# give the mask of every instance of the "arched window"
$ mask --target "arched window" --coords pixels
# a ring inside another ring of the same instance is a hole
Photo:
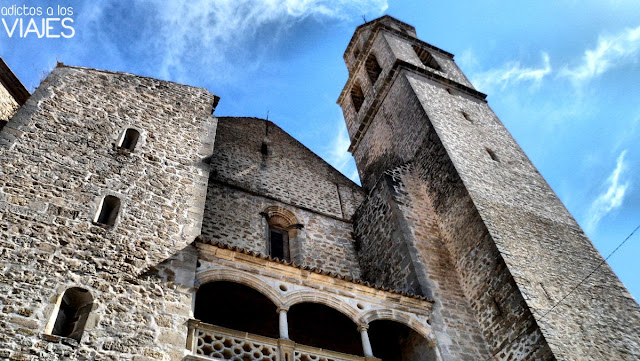
[[[353,51],[354,62],[355,60],[356,62],[359,57],[360,53],[360,52],[359,48],[356,46]]]
[[[431,54],[425,49],[417,45],[412,45],[413,48],[416,54],[424,65],[435,70],[441,70],[441,68],[437,62]]]
[[[94,222],[105,227],[111,227],[115,225],[115,222],[120,209],[120,199],[114,196],[108,195],[104,197],[104,198],[101,204],[100,209],[95,218]]]
[[[71,338],[80,341],[85,327],[86,322],[93,305],[93,300],[91,295],[88,290],[82,288],[74,287],[66,290],[62,297],[51,334],[54,335]]]
[[[354,83],[351,89],[350,96],[351,94],[351,99],[355,109],[356,113],[359,112],[360,109],[363,104],[364,100],[364,95],[362,90],[359,84],[358,83]]]
[[[291,253],[291,245],[290,241],[296,237],[302,225],[298,223],[297,219],[293,213],[281,207],[276,206],[269,207],[262,213],[267,220],[268,227],[267,242],[267,253],[272,257],[287,261],[291,261],[292,257]]]
[[[118,147],[119,150],[129,153],[134,151],[135,148],[140,137],[140,133],[136,129],[128,128],[124,133],[121,138]]]
[[[365,64],[366,70],[372,85],[375,84],[382,71],[382,69],[377,61],[377,60],[374,54],[370,54],[367,59]]]

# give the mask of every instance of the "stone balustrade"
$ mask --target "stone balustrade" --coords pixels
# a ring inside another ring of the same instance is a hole
[[[324,349],[299,344],[287,339],[276,339],[221,327],[201,322],[197,320],[189,320],[188,327],[187,349],[193,353],[186,357],[185,361],[225,360],[242,361],[381,361],[376,358],[351,355]]]

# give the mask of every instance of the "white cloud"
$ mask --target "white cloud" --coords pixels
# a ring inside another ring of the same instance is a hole
[[[539,86],[544,77],[551,73],[552,69],[548,53],[543,52],[541,55],[543,64],[539,67],[522,67],[520,62],[510,62],[499,68],[489,70],[485,72],[477,73],[472,75],[472,82],[480,91],[488,92],[497,86],[503,89],[508,86],[517,84],[523,82],[529,82],[534,86]]]
[[[458,65],[463,71],[468,70],[475,69],[479,64],[478,60],[475,54],[471,48],[468,48],[461,53],[455,56],[455,60]]]
[[[344,121],[339,120],[336,124],[337,133],[332,137],[332,141],[328,145],[325,152],[327,162],[344,174],[346,174],[347,168],[352,157],[348,150],[350,145],[350,141]]]
[[[626,191],[629,186],[629,182],[622,182],[621,177],[627,167],[624,161],[626,150],[623,150],[617,158],[616,167],[608,178],[606,182],[608,188],[594,200],[588,212],[586,225],[587,231],[592,232],[595,230],[600,220],[609,213],[622,205]]]
[[[583,56],[581,64],[575,67],[571,68],[567,66],[563,68],[559,75],[570,79],[575,85],[589,80],[600,75],[608,70],[621,64],[637,61],[640,50],[640,26],[633,29],[628,28],[618,34],[610,36],[599,36],[598,44],[594,49],[586,50]]]
[[[245,58],[236,56],[248,52],[252,58],[242,64],[231,64],[245,70],[257,67],[267,48],[277,40],[290,27],[308,18],[343,20],[353,18],[359,18],[362,14],[379,15],[387,8],[387,0],[199,0],[183,1],[145,0],[127,6],[137,6],[136,12],[146,14],[144,18],[137,19],[137,23],[144,23],[147,29],[138,36],[147,38],[142,53],[153,54],[154,74],[159,74],[162,78],[180,81],[185,72],[186,64],[195,63],[201,66],[200,70],[203,75],[225,78],[230,69],[230,59]],[[121,2],[113,0],[94,2],[91,9],[87,9],[87,15],[98,29],[109,21],[116,21],[113,14],[123,11]],[[128,25],[124,22],[121,27]]]
[[[354,159],[348,151],[350,145],[350,141],[344,120],[340,119],[336,122],[334,129],[337,129],[337,133],[332,137],[332,141],[327,146],[324,152],[325,156],[323,158],[336,169],[353,181],[359,184],[360,183],[358,174]]]

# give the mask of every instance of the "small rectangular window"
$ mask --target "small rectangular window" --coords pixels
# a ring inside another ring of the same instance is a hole
[[[493,161],[499,162],[499,160],[497,156],[494,152],[494,151],[488,148],[485,148],[486,151],[489,155]]]
[[[93,301],[91,294],[85,289],[75,287],[66,290],[60,302],[59,308],[51,334],[58,336],[72,338],[80,342],[89,314],[92,311]]]
[[[120,208],[120,200],[114,196],[109,195],[105,196],[102,202],[100,210],[96,218],[95,217],[95,222],[106,227],[110,227],[114,225]]]
[[[118,147],[122,151],[129,152],[127,153],[133,152],[136,146],[140,136],[140,132],[132,128],[128,128],[125,132]]]
[[[288,234],[286,231],[272,228],[268,231],[270,232],[269,253],[271,257],[279,259],[289,261],[288,242]]]

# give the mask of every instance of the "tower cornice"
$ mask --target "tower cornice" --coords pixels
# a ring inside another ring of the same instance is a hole
[[[370,124],[391,87],[395,78],[399,75],[402,69],[425,77],[446,87],[454,89],[462,93],[470,96],[480,101],[486,102],[486,94],[483,93],[424,68],[419,67],[415,65],[399,59],[394,62],[391,70],[384,79],[379,91],[374,93],[375,97],[363,115],[359,115],[360,120],[358,128],[353,135],[348,151],[352,153],[355,151],[362,137],[366,132]],[[351,87],[355,77],[350,77],[342,91],[338,100],[338,105],[342,102],[348,91]]]
[[[380,30],[384,29],[402,38],[417,42],[419,44],[431,50],[435,51],[452,59],[454,58],[454,54],[448,52],[435,46],[425,42],[417,38],[391,27],[380,21],[388,19],[415,31],[414,27],[388,15],[385,15],[357,27],[342,57],[346,57],[348,53],[352,50],[357,38],[360,36],[361,32],[369,26],[372,26],[371,33],[365,47],[368,53],[370,45]]]

